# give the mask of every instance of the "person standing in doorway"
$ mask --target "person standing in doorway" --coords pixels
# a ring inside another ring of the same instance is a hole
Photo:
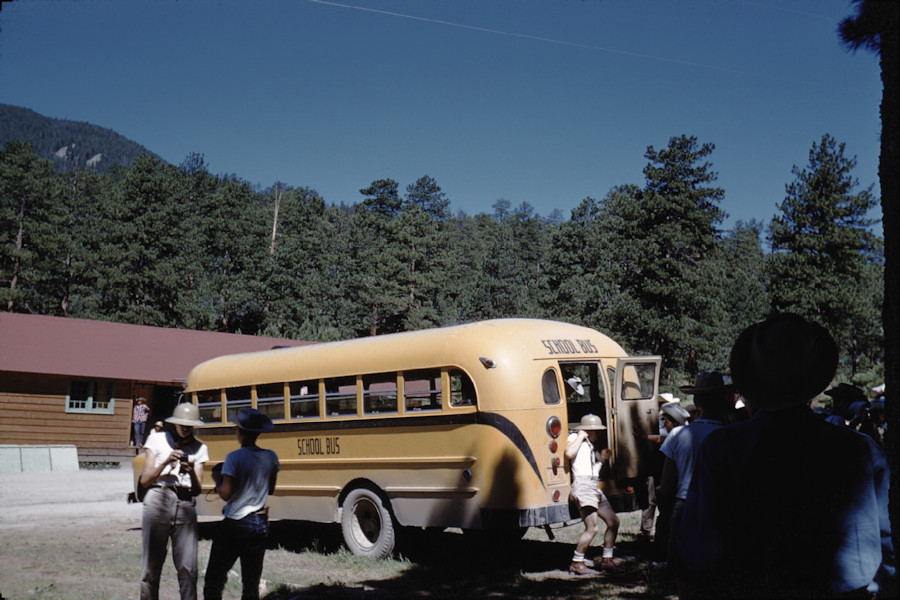
[[[270,419],[256,409],[241,407],[236,416],[236,435],[241,447],[227,454],[220,473],[214,468],[213,472],[217,493],[226,503],[224,510],[225,517],[213,541],[204,584],[204,600],[220,600],[229,571],[239,557],[241,563],[242,583],[242,600],[259,600],[259,586],[269,531],[266,505],[267,497],[274,492],[277,476],[280,466],[277,455],[271,450],[261,448],[255,444],[260,433],[272,431],[274,426]]]
[[[132,416],[132,421],[135,447],[139,448],[143,447],[146,424],[149,416],[150,410],[146,403],[146,399],[142,396],[136,399],[133,409]]]

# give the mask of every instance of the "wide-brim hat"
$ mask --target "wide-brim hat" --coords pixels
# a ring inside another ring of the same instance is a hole
[[[573,429],[578,430],[583,430],[587,431],[592,430],[603,430],[607,429],[599,416],[590,413],[584,415],[581,419],[580,424]]]
[[[840,384],[825,391],[824,394],[836,399],[842,399],[852,404],[854,402],[865,402],[868,400],[863,390],[847,383],[840,383]]]
[[[679,425],[684,425],[690,417],[690,413],[678,403],[674,402],[670,402],[660,407],[660,411],[669,417]]]
[[[566,383],[570,386],[573,391],[579,395],[584,395],[584,389],[581,378],[577,376],[572,376],[566,379]]]
[[[239,410],[235,418],[236,426],[245,431],[260,433],[272,431],[274,429],[274,425],[270,418],[256,409],[244,407]]]
[[[707,370],[696,375],[694,385],[690,386],[680,386],[680,391],[689,394],[698,394],[713,393],[731,391],[734,387],[731,381],[718,370]]]
[[[830,383],[836,371],[838,360],[838,351],[836,343],[828,331],[820,325],[794,314],[785,313],[771,317],[744,330],[739,336],[732,349],[730,359],[731,375],[737,391],[743,395],[752,408],[774,409],[788,407],[806,403],[824,390]]]

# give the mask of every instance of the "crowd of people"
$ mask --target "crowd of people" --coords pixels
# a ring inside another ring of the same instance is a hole
[[[897,596],[896,569],[888,511],[889,471],[882,440],[885,428],[883,396],[869,399],[863,390],[846,382],[831,386],[837,368],[838,349],[831,335],[821,325],[792,314],[780,314],[747,328],[736,340],[730,355],[729,376],[718,370],[704,371],[679,391],[692,397],[692,405],[683,408],[677,398],[660,398],[660,434],[635,434],[656,449],[658,461],[649,478],[646,508],[642,513],[641,538],[649,539],[657,508],[652,554],[661,573],[674,579],[679,598],[888,598]],[[823,393],[833,400],[830,409],[821,408],[816,400]],[[604,539],[604,554],[613,544]]]

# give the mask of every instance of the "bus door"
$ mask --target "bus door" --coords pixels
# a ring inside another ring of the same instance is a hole
[[[582,417],[588,413],[598,415],[605,425],[609,423],[607,412],[607,393],[600,368],[600,362],[561,362],[560,365],[565,393],[568,424],[570,430],[579,424]],[[601,441],[600,447],[607,445]]]
[[[614,479],[621,480],[634,478],[645,475],[652,458],[650,454],[654,449],[651,445],[638,440],[634,432],[653,432],[658,426],[658,384],[662,357],[630,357],[617,359],[614,377],[610,377],[613,388],[611,399],[610,420],[606,422],[610,432],[610,447],[613,453]]]

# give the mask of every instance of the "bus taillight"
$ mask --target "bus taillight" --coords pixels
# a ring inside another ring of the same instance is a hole
[[[549,435],[553,438],[557,438],[560,434],[562,430],[562,425],[561,420],[557,417],[553,416],[548,419],[547,424],[547,431]]]
[[[549,444],[549,448],[550,452],[555,454],[558,450],[558,443],[556,440],[552,440]]]
[[[554,502],[559,502],[561,495],[560,491],[555,489],[552,495],[552,498]]]

